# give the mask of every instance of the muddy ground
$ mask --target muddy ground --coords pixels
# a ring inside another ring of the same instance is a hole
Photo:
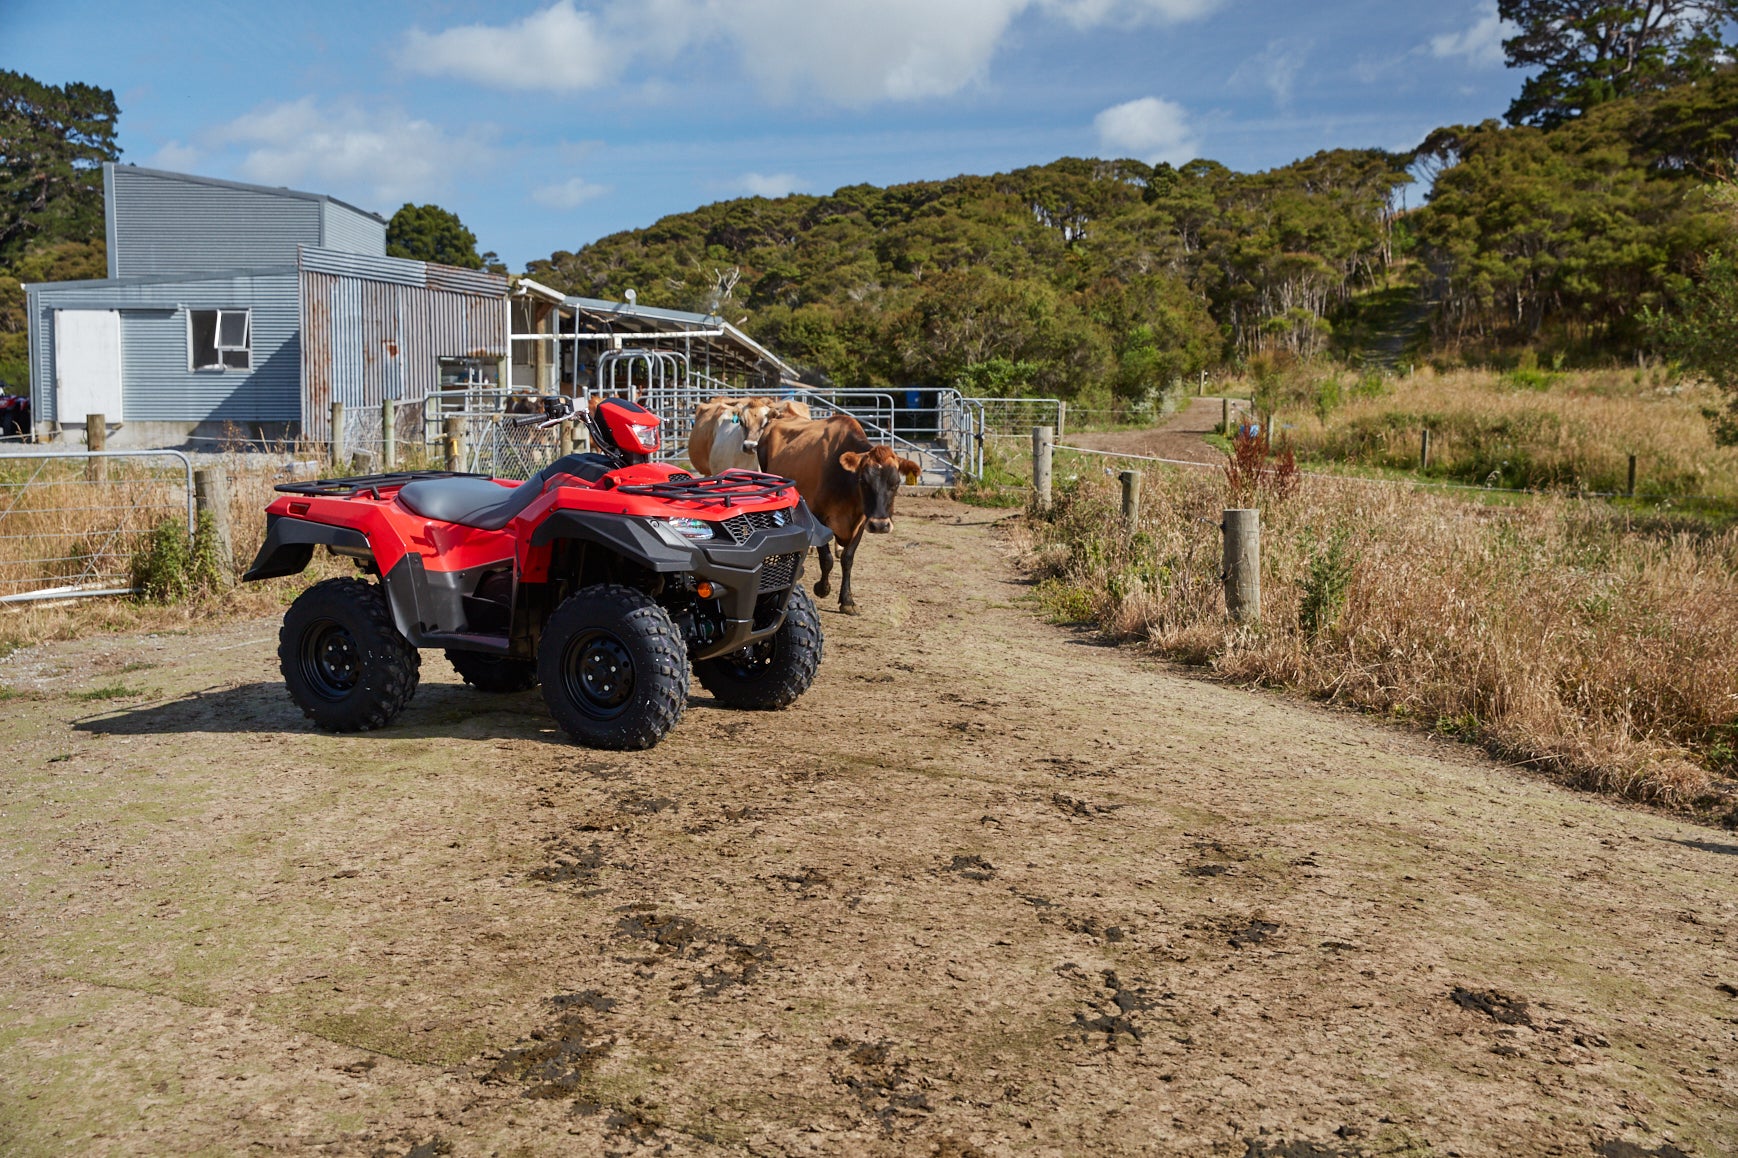
[[[186,636],[94,639],[21,652],[0,663],[7,768],[0,787],[0,1151],[7,1154],[334,1153],[362,1155],[660,1153],[1393,1155],[1721,1155],[1738,1151],[1738,837],[1573,793],[1464,749],[1270,693],[1216,686],[1039,620],[988,511],[918,499],[860,556],[858,619],[826,612],[827,655],[817,687],[791,712],[758,716],[717,711],[699,688],[679,729],[651,754],[596,754],[561,743],[535,693],[494,700],[465,690],[438,655],[396,727],[347,738],[313,733],[285,698],[273,662],[274,621],[228,624]]]

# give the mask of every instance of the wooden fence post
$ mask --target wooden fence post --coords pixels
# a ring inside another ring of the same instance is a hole
[[[1033,453],[1033,482],[1037,507],[1041,511],[1049,511],[1052,500],[1052,472],[1054,441],[1054,430],[1047,426],[1039,426],[1032,429]]]
[[[1431,436],[1430,431],[1427,427],[1421,434],[1419,468],[1420,472],[1428,471],[1430,456],[1430,448]]]
[[[334,472],[343,468],[345,459],[344,452],[344,404],[340,401],[333,401],[330,405],[330,422],[329,465]]]
[[[1254,623],[1260,619],[1260,522],[1258,509],[1225,509],[1223,515],[1224,555],[1223,583],[1228,615],[1235,621],[1241,623]]]
[[[234,564],[226,477],[219,468],[201,468],[194,472],[196,512],[202,524],[206,515],[210,514],[219,565],[219,572],[226,586],[233,580]]]
[[[1119,478],[1122,488],[1122,516],[1125,523],[1131,527],[1137,526],[1139,515],[1141,483],[1141,472],[1134,470],[1125,470],[1119,473]]]
[[[1230,398],[1222,395],[1222,415],[1220,427],[1220,432],[1228,437],[1231,435]]]
[[[88,414],[85,418],[87,451],[99,452],[106,449],[106,416],[101,414]],[[102,482],[107,480],[107,466],[105,458],[87,458],[87,478],[94,482]]]
[[[451,417],[444,421],[444,447],[445,469],[454,472],[461,472],[463,464],[463,418]]]
[[[381,472],[394,472],[397,467],[396,432],[396,400],[388,398],[382,401],[381,412],[382,447],[381,456]]]
[[[558,427],[558,453],[561,458],[574,453],[574,439],[573,424],[569,422],[561,422]]]
[[[1633,453],[1628,456],[1628,472],[1626,494],[1630,498],[1635,497],[1637,473],[1637,456]]]

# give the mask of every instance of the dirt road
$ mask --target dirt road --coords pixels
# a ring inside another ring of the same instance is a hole
[[[679,730],[652,754],[605,755],[559,743],[535,694],[496,700],[466,691],[436,655],[402,722],[386,732],[343,738],[312,733],[283,696],[263,620],[177,637],[92,640],[25,651],[0,662],[7,763],[0,801],[0,1152],[17,1155],[314,1152],[364,1155],[654,1153],[1405,1155],[1725,1155],[1738,1148],[1738,838],[1571,793],[1453,747],[1281,697],[1202,683],[1038,620],[987,512],[923,499],[859,556],[861,617],[824,616],[828,651],[817,688],[793,711],[772,716],[723,713],[699,690]]]
[[[1191,398],[1183,408],[1152,429],[1094,433],[1070,434],[1060,441],[1090,449],[1214,465],[1224,463],[1224,453],[1204,440],[1203,436],[1216,430],[1222,416],[1222,404],[1219,398]],[[1246,412],[1247,403],[1235,400],[1232,413],[1239,414]]]

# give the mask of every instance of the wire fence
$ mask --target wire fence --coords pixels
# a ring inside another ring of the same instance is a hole
[[[19,452],[0,457],[0,604],[132,592],[131,561],[145,539],[165,517],[177,521],[191,534],[195,524],[192,466],[187,456],[175,451]]]

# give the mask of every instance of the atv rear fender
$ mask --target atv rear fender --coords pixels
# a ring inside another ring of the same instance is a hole
[[[305,521],[268,513],[265,540],[252,566],[243,576],[243,581],[254,581],[301,573],[310,562],[316,545],[327,545],[334,553],[364,560],[373,560],[373,554],[366,535],[355,529]]]

